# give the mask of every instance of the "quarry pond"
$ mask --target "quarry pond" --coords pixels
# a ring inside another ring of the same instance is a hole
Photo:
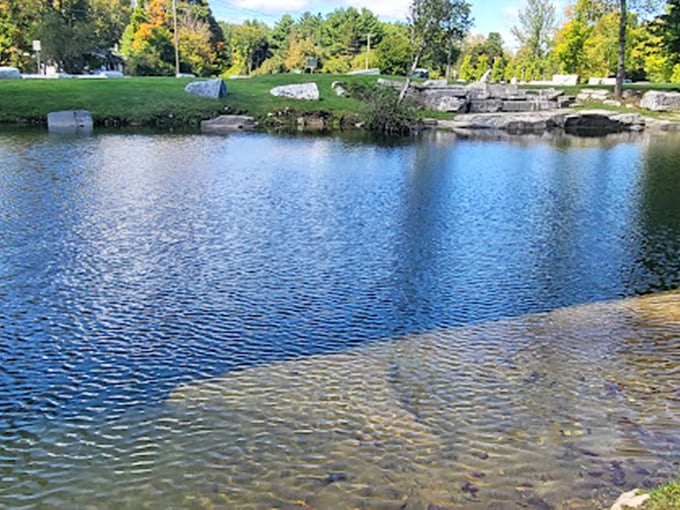
[[[185,134],[102,133],[77,138],[16,130],[0,132],[0,508],[305,509],[586,509],[604,507],[625,490],[654,485],[680,473],[680,135],[627,134],[585,139],[565,135],[479,138],[436,132],[409,139],[368,139],[364,133],[326,137],[242,134],[220,137]]]

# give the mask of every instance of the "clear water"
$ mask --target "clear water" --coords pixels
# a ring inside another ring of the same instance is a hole
[[[680,285],[680,140],[676,136],[475,140],[440,133],[401,143],[349,138],[293,138],[252,135],[222,137],[111,134],[82,138],[53,137],[42,133],[0,133],[0,508],[519,508],[589,508],[630,487],[656,483],[680,470],[680,301],[676,290]],[[651,298],[623,300],[641,294],[658,294]]]

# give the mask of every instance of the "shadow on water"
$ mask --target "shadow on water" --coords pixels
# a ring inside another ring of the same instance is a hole
[[[680,402],[679,385],[680,293],[675,292],[635,299],[587,305],[458,328],[447,328],[371,344],[333,354],[316,355],[233,372],[220,377],[179,385],[166,403],[97,424],[86,418],[24,438],[38,443],[14,469],[25,473],[4,500],[10,507],[16,502],[62,507],[66,500],[70,505],[103,508],[136,508],[143,504],[153,508],[431,508],[602,508],[626,488],[656,484],[674,473],[680,460]],[[22,438],[2,443],[6,453],[22,446]],[[42,489],[29,481],[48,478],[51,489]],[[76,436],[80,442],[66,450]],[[58,458],[59,474],[53,471]]]

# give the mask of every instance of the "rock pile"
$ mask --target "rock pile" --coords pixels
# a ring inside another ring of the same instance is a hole
[[[568,107],[573,103],[573,98],[565,96],[563,91],[551,88],[543,89],[521,89],[514,85],[499,85],[491,84],[481,81],[466,86],[456,85],[449,85],[444,81],[430,81],[422,83],[414,84],[409,90],[407,97],[420,106],[439,111],[458,113],[472,113],[525,112],[548,111]],[[404,83],[390,80],[378,79],[378,85],[401,89]]]
[[[576,97],[576,103],[582,103],[597,102],[601,103],[608,99],[610,93],[605,89],[598,89],[582,88],[578,93]]]
[[[656,127],[661,130],[668,130],[670,127],[660,125],[656,126],[648,125],[647,119],[638,114],[632,113],[621,113],[605,110],[562,110],[550,112],[516,113],[512,114],[505,113],[457,115],[455,120],[449,121],[438,121],[438,127],[455,131],[464,130],[498,130],[517,134],[526,133],[538,133],[557,129],[561,129],[568,133],[596,133],[600,134],[633,131],[641,131],[648,127]]]

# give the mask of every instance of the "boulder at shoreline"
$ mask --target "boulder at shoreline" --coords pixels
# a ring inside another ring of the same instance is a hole
[[[648,118],[636,113],[623,113],[606,110],[580,110],[562,109],[548,112],[527,112],[509,113],[505,112],[481,114],[469,114],[457,115],[454,120],[443,120],[437,121],[437,128],[455,131],[460,130],[498,130],[517,134],[542,132],[558,129],[573,133],[586,133],[595,134],[599,133],[634,132],[652,129],[659,131],[680,131],[679,123]]]
[[[201,132],[209,134],[226,134],[241,131],[251,131],[255,129],[256,123],[254,118],[249,116],[235,115],[222,115],[214,119],[201,121]]]
[[[47,117],[48,129],[50,133],[66,134],[87,133],[92,132],[93,126],[93,120],[89,111],[81,110],[68,110],[64,111],[50,112]]]

